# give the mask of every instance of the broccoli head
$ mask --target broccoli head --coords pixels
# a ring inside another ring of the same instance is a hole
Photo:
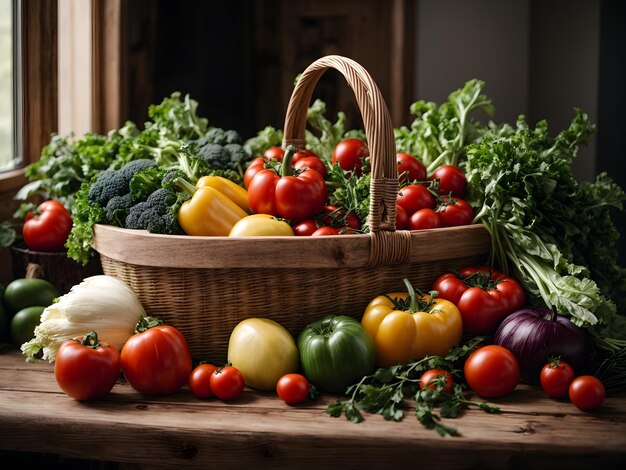
[[[126,218],[130,209],[133,205],[134,201],[130,193],[128,193],[122,196],[115,196],[109,200],[106,206],[106,218],[108,223],[117,226],[124,227]]]
[[[140,171],[147,168],[156,167],[156,163],[152,160],[146,159],[133,160],[117,170],[104,170],[91,185],[89,189],[88,196],[89,201],[97,203],[104,208],[112,198],[116,196],[122,196],[130,192],[130,182],[133,176]]]
[[[185,193],[177,193],[161,187],[151,194],[146,201],[141,202],[131,207],[125,222],[126,228],[133,229],[147,230],[152,233],[171,234],[185,234],[177,221],[178,210],[183,202],[190,197]]]
[[[243,140],[238,132],[234,130],[226,130],[219,128],[214,127],[209,130],[204,136],[196,140],[197,144],[201,147],[208,144],[217,144],[223,146],[229,144],[242,144]]]

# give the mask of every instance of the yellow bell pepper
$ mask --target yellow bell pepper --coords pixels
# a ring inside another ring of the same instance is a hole
[[[182,229],[187,235],[200,236],[228,236],[232,228],[237,222],[248,214],[224,194],[212,187],[208,186],[197,188],[184,179],[178,178],[175,183],[193,197],[181,205],[178,214],[178,221]]]
[[[229,236],[233,237],[240,236],[295,236],[292,227],[285,220],[266,214],[253,214],[240,219],[232,228]]]
[[[234,182],[226,178],[218,176],[203,176],[197,181],[196,186],[198,188],[209,186],[216,189],[225,195],[234,202],[247,213],[250,215],[251,211],[248,200],[248,191]]]
[[[458,309],[452,302],[427,295],[417,295],[407,278],[403,279],[409,293],[393,293],[375,297],[367,306],[361,321],[362,325],[372,338],[375,344],[377,364],[380,367],[389,367],[396,364],[403,364],[411,360],[418,360],[430,355],[444,356],[451,348],[459,344],[462,336],[462,318]]]

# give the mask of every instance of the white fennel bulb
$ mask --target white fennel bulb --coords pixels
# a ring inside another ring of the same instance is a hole
[[[85,335],[92,331],[96,332],[100,340],[114,345],[119,351],[128,338],[134,334],[135,326],[145,312],[135,292],[123,280],[107,275],[99,275],[86,278],[80,283],[72,287],[70,291],[44,310],[41,316],[41,321],[34,331],[34,338],[20,347],[28,362],[46,358],[50,362],[54,362],[57,350],[66,340]]]

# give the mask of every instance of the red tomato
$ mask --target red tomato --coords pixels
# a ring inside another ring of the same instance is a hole
[[[310,389],[310,382],[302,375],[294,373],[283,375],[278,381],[276,387],[276,391],[279,397],[287,404],[296,404],[302,402],[308,397]]]
[[[463,171],[459,167],[451,165],[444,165],[440,167],[431,175],[430,180],[439,179],[439,189],[437,190],[438,194],[445,195],[450,195],[454,197],[464,197],[467,191],[467,180]]]
[[[173,393],[180,389],[186,382],[192,369],[192,360],[191,353],[186,340],[179,330],[171,326],[162,324],[149,316],[140,321],[136,330],[138,332],[129,338],[124,345],[121,352],[121,366],[128,383],[136,390],[145,395],[156,395]]]
[[[559,360],[557,361],[553,361],[545,365],[540,372],[540,382],[543,390],[550,396],[556,398],[562,398],[568,396],[570,384],[571,384],[575,377],[575,373],[572,367],[565,362]]]
[[[189,377],[188,382],[190,390],[197,398],[210,398],[214,396],[210,386],[210,380],[211,376],[218,368],[217,366],[205,363],[197,366],[193,369]]]
[[[268,161],[272,159],[279,160],[277,161],[282,161],[285,151],[282,147],[275,146],[269,148],[264,152],[263,157]]]
[[[245,383],[243,374],[236,368],[232,366],[228,366],[217,370],[211,375],[210,382],[211,389],[216,397],[222,400],[227,401],[232,400],[240,396],[243,391]]]
[[[409,184],[399,190],[396,203],[404,208],[409,217],[418,210],[424,208],[435,208],[436,200],[429,190],[424,186],[420,184]]]
[[[332,165],[339,164],[344,171],[354,171],[357,175],[361,174],[363,166],[363,160],[369,157],[369,151],[365,142],[360,139],[352,138],[344,140],[337,145],[333,152],[332,161]]]
[[[408,229],[409,220],[408,215],[406,211],[403,207],[396,203],[396,230],[404,230]]]
[[[310,156],[301,158],[296,161],[295,158],[302,151],[298,151],[294,157],[293,163],[293,167],[296,169],[302,170],[306,168],[318,171],[322,176],[325,180],[327,178],[328,174],[326,166],[317,156]]]
[[[443,380],[443,391],[449,394],[453,392],[454,381],[452,375],[447,371],[443,369],[430,369],[425,372],[421,375],[419,384],[421,389],[427,388],[434,390],[437,388],[437,380]],[[442,379],[438,379],[441,377]]]
[[[263,157],[254,158],[247,168],[244,174],[244,186],[247,190],[252,180],[257,173],[265,169],[265,165],[266,161]]]
[[[353,212],[347,213],[344,208],[333,205],[326,205],[323,210],[320,219],[321,224],[331,226],[339,229],[346,228],[350,228],[358,230],[361,229],[361,223],[357,215]]]
[[[449,197],[445,196],[441,198],[441,203],[437,206],[436,210],[440,217],[443,227],[447,227],[467,225],[472,223],[474,216],[474,211],[470,204],[464,200],[457,197]]]
[[[472,353],[471,353],[464,365],[464,374],[469,388],[482,397],[487,398],[496,398],[504,396],[512,392],[517,385],[520,375],[520,370],[518,362],[515,356],[507,349],[497,345],[490,345],[481,347]]]
[[[586,375],[584,376],[580,376],[573,380],[569,387],[569,391],[568,391],[570,400],[576,407],[583,411],[591,411],[596,409],[601,406],[604,401],[606,393],[605,388],[600,380],[593,376]]]
[[[49,252],[62,251],[72,227],[72,221],[70,213],[67,210],[60,202],[53,200],[49,200],[40,204],[34,213],[27,214],[23,228],[23,237],[25,243],[30,250],[36,251]]]
[[[409,230],[418,230],[425,229],[438,228],[441,226],[441,222],[438,213],[432,209],[428,208],[422,208],[417,211],[410,216],[409,221]]]
[[[330,226],[322,226],[316,230],[310,235],[313,236],[324,236],[335,235],[339,235],[340,233],[338,229]]]
[[[423,163],[415,157],[406,153],[397,153],[396,156],[398,167],[399,181],[406,180],[412,182],[416,181],[421,182],[426,181],[427,170]]]
[[[435,280],[431,289],[438,291],[439,297],[454,303],[458,308],[462,317],[464,331],[475,334],[490,334],[494,332],[501,321],[507,316],[525,305],[526,300],[525,292],[517,280],[504,274],[497,270],[486,266],[468,266],[460,269],[456,272],[445,273]]]
[[[305,219],[305,220],[297,222],[292,226],[294,233],[294,235],[299,236],[311,236],[315,231],[318,227],[316,221],[312,219]]]
[[[67,340],[60,347],[57,352],[54,369],[55,379],[62,390],[69,396],[80,401],[95,399],[105,395],[114,387],[120,372],[120,355],[117,349],[111,344],[100,342],[95,332],[91,332],[83,337]]]

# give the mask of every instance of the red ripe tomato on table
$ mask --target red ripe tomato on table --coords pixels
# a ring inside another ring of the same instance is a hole
[[[72,219],[70,214],[66,208],[60,202],[53,200],[49,200],[40,204],[34,212],[27,213],[22,231],[25,244],[31,251],[52,252],[62,251],[72,227]]]
[[[483,398],[497,398],[502,397],[512,392],[516,387],[518,383],[520,375],[520,371],[519,364],[514,354],[505,348],[497,345],[487,345],[479,348],[469,355],[464,365],[464,374],[469,388]]]
[[[128,339],[122,348],[121,355],[121,366],[128,383],[136,390],[145,395],[159,395],[173,393],[179,390],[187,381],[192,369],[192,358],[188,343],[180,331],[172,326],[162,324],[161,320],[149,316],[141,319],[137,326],[135,334]]]
[[[92,331],[83,337],[79,337],[65,341],[60,347],[57,352],[54,369],[54,376],[60,388],[69,396],[80,401],[92,400],[104,396],[113,388],[120,374],[120,355],[115,346],[99,340],[96,332]]]

